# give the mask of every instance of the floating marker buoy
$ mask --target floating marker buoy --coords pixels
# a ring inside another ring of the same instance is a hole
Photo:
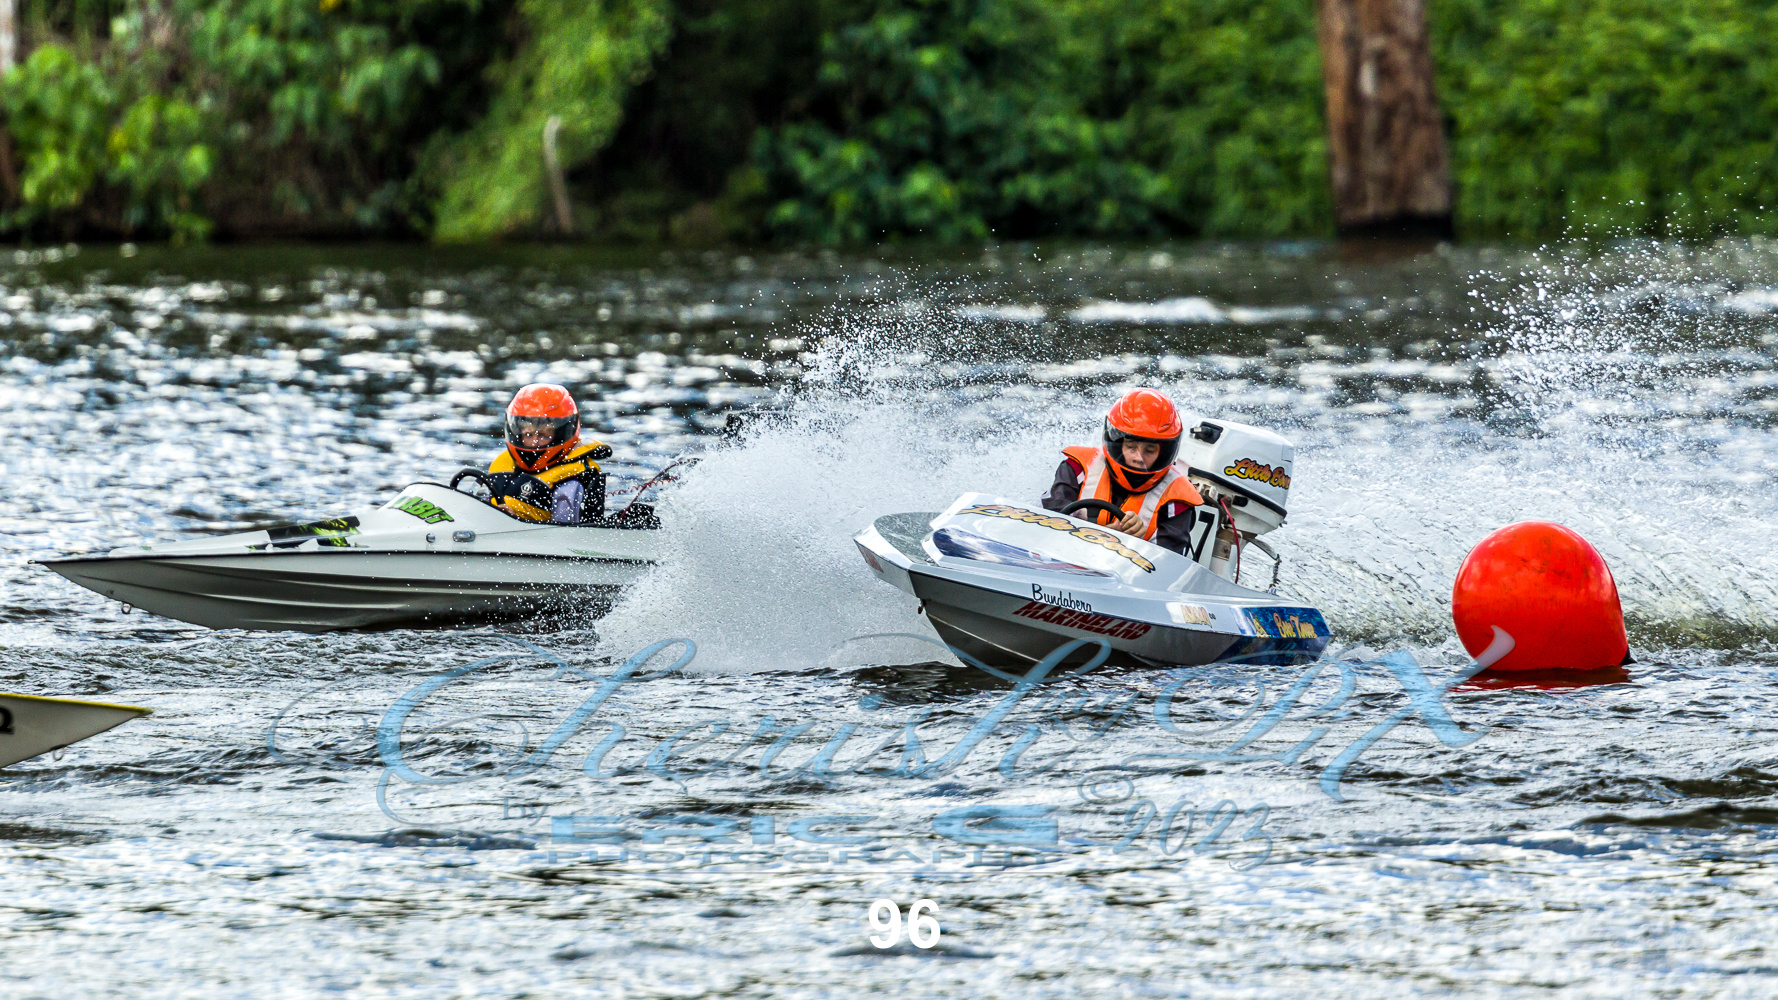
[[[1619,596],[1610,570],[1593,546],[1573,530],[1550,522],[1518,522],[1495,531],[1470,550],[1457,575],[1452,596],[1453,615],[1460,640],[1472,657],[1481,654],[1496,638],[1496,626],[1512,637],[1511,651],[1491,666],[1496,671],[1551,670],[1594,670],[1621,666],[1628,659],[1628,645]]]

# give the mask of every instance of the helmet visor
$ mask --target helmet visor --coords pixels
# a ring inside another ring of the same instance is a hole
[[[1116,428],[1107,419],[1104,429],[1104,440],[1107,452],[1112,460],[1132,472],[1147,473],[1162,470],[1171,465],[1177,457],[1180,444],[1179,438],[1149,438],[1128,434]],[[1152,459],[1145,464],[1135,460],[1135,456],[1126,456],[1125,443],[1140,444],[1151,444],[1156,446]]]
[[[535,455],[570,442],[579,429],[579,419],[577,414],[560,417],[517,415],[506,416],[505,437],[508,444],[521,453],[526,453],[527,461],[535,461]]]

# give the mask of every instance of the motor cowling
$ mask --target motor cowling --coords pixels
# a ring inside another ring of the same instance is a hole
[[[1188,424],[1178,461],[1188,467],[1188,476],[1210,504],[1217,505],[1219,499],[1227,501],[1237,529],[1248,535],[1264,534],[1281,526],[1286,517],[1294,449],[1292,443],[1276,433],[1252,426],[1213,418]]]

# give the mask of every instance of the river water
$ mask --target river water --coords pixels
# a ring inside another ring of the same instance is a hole
[[[1778,991],[1778,726],[1778,491],[1778,245],[1552,247],[1006,246],[966,252],[596,254],[566,249],[69,247],[1,256],[0,687],[147,705],[155,715],[0,773],[0,921],[9,997],[1036,996],[1770,996]],[[870,577],[849,537],[881,513],[939,509],[964,490],[1035,497],[1067,444],[1090,441],[1107,401],[1131,384],[1159,385],[1190,411],[1273,427],[1298,445],[1279,592],[1325,609],[1339,657],[1315,667],[1093,672],[1027,690],[961,667],[936,645],[909,598]],[[494,453],[499,412],[516,386],[540,378],[569,384],[629,484],[683,453],[704,459],[659,497],[672,557],[602,620],[324,635],[215,632],[121,609],[29,563],[50,555],[351,513]],[[1449,627],[1449,586],[1467,549],[1493,528],[1527,517],[1562,521],[1592,539],[1616,573],[1636,657],[1627,682],[1568,688],[1436,688],[1467,662]],[[931,900],[943,935],[934,948],[873,946],[867,916],[878,900]],[[625,660],[668,639],[624,684]]]

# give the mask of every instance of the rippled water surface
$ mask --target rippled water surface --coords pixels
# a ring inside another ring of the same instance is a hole
[[[1778,414],[1778,246],[1547,248],[1005,246],[971,253],[598,255],[559,249],[221,248],[182,252],[91,247],[1,255],[0,688],[150,705],[155,715],[0,773],[0,907],[9,997],[130,996],[1351,996],[1770,996],[1778,991],[1778,736],[1774,414]],[[965,489],[1032,497],[1123,387],[1159,384],[1190,410],[1275,427],[1298,444],[1279,592],[1325,609],[1342,659],[1316,667],[1094,672],[1025,691],[952,662],[906,596],[870,577],[849,537],[881,513],[939,509]],[[682,453],[704,459],[659,498],[671,557],[601,621],[327,635],[215,632],[120,609],[30,563],[40,557],[354,512],[494,453],[499,411],[518,384],[563,381],[630,486]],[[1465,686],[1414,704],[1404,692],[1467,663],[1449,628],[1449,585],[1466,550],[1494,527],[1527,517],[1563,521],[1595,542],[1620,583],[1635,659],[1626,682],[1559,688]],[[939,946],[874,948],[865,918],[874,899],[937,904]],[[639,649],[671,638],[626,684],[607,683]]]

